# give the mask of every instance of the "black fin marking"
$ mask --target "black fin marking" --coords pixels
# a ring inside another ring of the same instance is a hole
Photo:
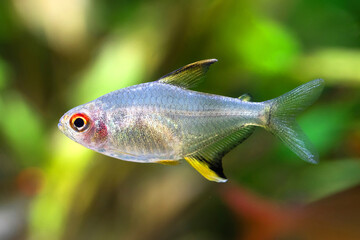
[[[254,126],[246,126],[248,127],[243,127],[239,130],[202,149],[196,153],[185,156],[185,160],[189,162],[196,170],[206,178],[211,181],[222,182],[226,182],[227,179],[223,172],[222,163],[222,157],[231,150],[249,137],[253,132],[255,128]]]
[[[218,59],[206,59],[208,60],[203,60],[192,63],[178,69],[162,77],[158,80],[160,82],[174,85],[185,88],[189,88],[193,86],[203,79],[203,78],[208,70],[210,65],[218,61],[216,60]]]
[[[202,175],[207,179],[211,181],[220,182],[225,182],[228,180],[227,179],[223,172],[222,166],[221,159],[215,159],[210,161],[204,158],[200,155],[196,155],[198,156],[188,156],[183,158]]]

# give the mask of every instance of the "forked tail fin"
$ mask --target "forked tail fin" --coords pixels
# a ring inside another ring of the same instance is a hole
[[[267,101],[270,107],[269,112],[269,116],[266,127],[270,131],[276,136],[295,153],[302,159],[309,162],[314,163],[318,163],[318,155],[312,144],[296,122],[295,117],[314,102],[319,96],[324,86],[324,81],[321,79],[317,79],[304,84],[277,98]]]

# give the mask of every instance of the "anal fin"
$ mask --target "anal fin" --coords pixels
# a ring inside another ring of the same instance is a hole
[[[185,160],[193,167],[202,175],[207,179],[211,181],[220,182],[226,182],[227,180],[226,176],[224,175],[221,163],[221,158],[220,161],[220,165],[217,166],[208,161],[200,156],[188,156],[190,157],[185,157]]]
[[[219,139],[211,144],[210,144],[197,152],[188,155],[184,157],[186,161],[208,180],[218,182],[226,182],[227,179],[223,172],[222,161],[222,157],[231,150],[250,136],[253,132],[255,128],[254,126],[248,126],[244,127],[241,127],[235,132]]]

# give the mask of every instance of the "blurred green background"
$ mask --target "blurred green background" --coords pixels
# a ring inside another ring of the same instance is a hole
[[[160,1],[120,0],[116,1],[72,0],[4,0],[0,6],[0,239],[60,240],[65,239],[174,239],[178,240],[221,239],[360,239],[360,64],[360,1],[346,0],[224,0]],[[175,166],[131,163],[106,157],[80,146],[63,135],[57,128],[58,119],[69,109],[117,89],[140,83],[154,80],[171,71],[189,63],[206,58],[216,58],[220,61],[212,66],[205,81],[195,90],[235,97],[248,92],[254,97],[254,101],[264,101],[278,96],[301,84],[316,78],[325,78],[326,87],[319,100],[299,117],[299,123],[319,151],[321,164],[313,165],[303,162],[269,133],[259,128],[251,137],[224,158],[224,170],[230,182],[224,184],[217,184],[206,180],[186,163]]]

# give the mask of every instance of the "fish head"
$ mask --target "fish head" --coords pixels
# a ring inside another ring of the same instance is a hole
[[[60,119],[58,124],[58,128],[68,137],[74,141],[88,148],[95,150],[102,148],[106,142],[108,137],[108,133],[106,123],[106,114],[102,111],[100,107],[93,103],[89,103],[74,108],[65,113]]]

